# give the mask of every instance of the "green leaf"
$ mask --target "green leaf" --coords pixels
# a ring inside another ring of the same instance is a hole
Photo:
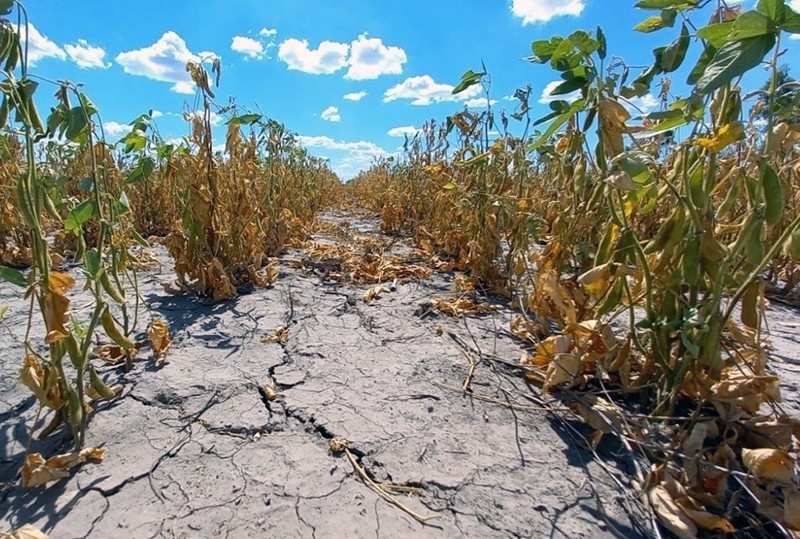
[[[78,141],[82,135],[87,131],[87,123],[85,113],[83,107],[72,107],[68,113],[68,121],[65,133],[65,137],[72,141]]]
[[[673,8],[679,11],[694,8],[699,4],[700,0],[641,0],[634,6],[641,9],[650,9],[654,10],[661,9]]]
[[[131,212],[131,208],[130,203],[127,195],[125,191],[122,191],[119,198],[117,202],[117,210],[120,215],[125,215]]]
[[[0,279],[4,280],[12,284],[22,287],[28,286],[28,281],[24,274],[18,270],[4,266],[0,265]]]
[[[704,95],[712,92],[742,75],[760,63],[775,44],[775,36],[768,34],[760,36],[727,43],[718,50],[713,59],[706,68],[702,76],[697,82],[696,89],[699,93]]]
[[[788,6],[786,6],[784,12],[784,21],[779,28],[789,33],[796,34],[800,33],[800,15]]]
[[[601,27],[598,26],[596,32],[596,39],[599,44],[598,55],[602,61],[606,58],[607,50],[607,41],[604,33]]]
[[[480,83],[483,77],[487,73],[483,72],[474,72],[471,70],[469,70],[463,74],[460,83],[454,87],[451,93],[454,95],[458,94],[464,91],[468,88],[476,84]]]
[[[704,27],[697,31],[697,36],[708,41],[713,47],[718,48],[729,41],[728,37],[733,30],[734,24],[734,20],[722,23],[714,24]]]
[[[541,136],[527,147],[529,151],[533,151],[546,143],[549,139],[559,128],[576,114],[583,109],[586,103],[585,99],[580,99],[573,103],[568,110],[554,119],[553,121]]]
[[[133,238],[137,243],[143,247],[150,247],[150,245],[148,241],[137,231],[135,229],[131,229],[131,234]]]
[[[12,11],[14,4],[14,0],[0,0],[0,15],[8,15]]]
[[[72,210],[69,213],[64,223],[65,229],[74,233],[78,233],[82,225],[89,221],[91,218],[97,214],[97,208],[94,199],[90,199],[82,202]]]
[[[134,184],[149,178],[152,174],[155,168],[155,161],[150,157],[144,157],[131,172],[126,180],[128,184]]]
[[[704,50],[695,66],[689,75],[687,81],[688,85],[693,85],[697,83],[704,73],[707,67],[716,54],[717,50],[716,48],[707,44]]]
[[[728,41],[745,39],[751,37],[755,37],[767,34],[774,31],[772,27],[770,19],[759,13],[754,11],[748,11],[739,16],[733,23],[732,31],[727,38]]]
[[[759,0],[757,4],[756,9],[759,13],[767,17],[771,21],[777,24],[781,24],[784,20],[784,16],[785,0]]]
[[[634,27],[634,30],[645,33],[650,33],[655,31],[673,26],[678,12],[673,8],[662,10],[661,15],[652,16],[646,19]]]
[[[658,62],[659,66],[663,72],[668,73],[674,71],[680,67],[683,62],[690,43],[690,38],[688,29],[684,23],[680,36],[671,44],[662,50]]]
[[[236,116],[227,121],[227,125],[239,125],[243,124],[248,125],[252,125],[261,120],[263,116],[260,114],[252,113]]]
[[[532,42],[531,47],[534,56],[528,59],[530,61],[534,63],[544,63],[549,62],[558,46],[564,39],[561,37],[554,37],[550,40],[540,40]]]
[[[579,30],[570,35],[569,40],[582,52],[587,55],[590,55],[600,49],[600,43],[596,40],[587,32],[582,30]]]
[[[85,270],[89,275],[95,279],[98,279],[103,270],[99,254],[96,248],[85,250],[84,256]]]

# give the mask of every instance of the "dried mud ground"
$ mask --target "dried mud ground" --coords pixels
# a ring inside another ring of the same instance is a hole
[[[274,287],[256,290],[223,304],[207,305],[191,297],[166,295],[162,285],[174,279],[169,258],[155,250],[163,266],[140,273],[140,289],[152,316],[168,320],[174,341],[166,364],[158,370],[146,362],[137,363],[131,372],[106,368],[104,378],[124,385],[122,396],[99,407],[87,430],[87,445],[106,447],[104,461],[83,466],[70,477],[45,488],[22,490],[18,474],[37,407],[34,397],[18,383],[27,306],[15,288],[0,282],[0,304],[10,307],[0,328],[0,532],[31,523],[53,537],[244,537],[271,534],[282,537],[637,537],[647,533],[652,521],[629,487],[632,468],[612,441],[603,442],[597,459],[580,443],[581,426],[539,409],[525,397],[538,394],[513,367],[483,357],[493,355],[516,361],[522,350],[507,330],[512,312],[501,306],[495,314],[457,320],[419,308],[432,298],[450,296],[452,275],[435,273],[429,278],[404,284],[368,304],[361,299],[368,286],[332,285],[310,270],[294,267],[305,254],[295,248],[280,258],[280,278]],[[800,362],[796,332],[800,320],[794,311],[775,304],[770,315],[775,368],[784,378],[785,406],[796,413]],[[377,480],[417,486],[422,494],[397,494],[401,502],[421,515],[439,515],[424,526],[359,480],[347,456],[328,451],[332,437],[345,437],[360,465]],[[475,395],[497,399],[491,403],[438,385],[462,386],[468,369],[468,361],[451,333],[468,345],[479,360],[471,387]],[[361,235],[378,235],[377,221],[345,214],[327,214],[324,218]],[[48,456],[69,448],[61,433],[31,448]],[[286,343],[263,343],[260,338],[279,326],[289,326],[290,336]],[[279,396],[272,402],[264,398],[258,387],[273,379]],[[72,303],[78,317],[88,298],[79,294]]]

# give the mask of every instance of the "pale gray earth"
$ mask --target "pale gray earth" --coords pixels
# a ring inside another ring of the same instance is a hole
[[[0,304],[9,306],[0,337],[0,532],[30,523],[56,538],[102,537],[460,537],[638,537],[648,533],[651,519],[628,487],[633,467],[612,440],[600,445],[601,461],[582,446],[576,433],[588,431],[558,415],[532,409],[512,409],[436,386],[435,382],[461,387],[469,366],[460,346],[447,333],[457,334],[478,358],[492,354],[517,362],[521,348],[507,331],[512,312],[502,307],[496,314],[458,320],[435,314],[420,316],[420,303],[452,293],[452,275],[435,274],[429,279],[403,284],[368,305],[360,299],[367,287],[326,285],[318,274],[286,264],[305,255],[297,249],[283,255],[277,284],[211,307],[191,297],[166,295],[161,285],[174,279],[169,259],[157,249],[164,266],[140,273],[141,290],[153,316],[167,319],[175,342],[162,369],[140,361],[131,372],[105,368],[106,380],[124,384],[123,396],[102,406],[91,419],[86,445],[106,447],[104,461],[83,466],[69,478],[46,487],[26,491],[19,486],[19,470],[37,407],[34,397],[18,381],[27,306],[16,288],[0,282]],[[479,362],[471,388],[475,393],[533,408],[538,389],[526,384],[519,370],[484,357]],[[357,478],[346,456],[328,451],[331,437],[347,437],[353,454],[375,479],[420,486],[424,496],[398,494],[400,500],[419,514],[440,516],[424,525],[384,499]],[[785,383],[791,409],[797,411],[796,382],[800,365],[794,312],[779,306],[772,321],[780,369],[793,376]],[[34,441],[32,449],[48,456],[70,448],[61,431],[44,442]],[[291,333],[286,344],[260,342],[262,336],[285,324]],[[272,402],[263,399],[258,387],[273,378],[280,396]],[[361,219],[353,227],[358,234],[377,234],[377,221]],[[87,297],[80,294],[73,301],[77,316]],[[38,322],[32,335],[43,335]]]

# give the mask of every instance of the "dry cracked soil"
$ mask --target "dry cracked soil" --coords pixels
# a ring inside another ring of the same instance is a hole
[[[652,521],[629,487],[632,469],[610,441],[602,443],[598,459],[581,444],[582,426],[543,410],[525,397],[538,394],[512,365],[486,359],[491,355],[517,361],[521,346],[507,330],[512,311],[502,306],[494,314],[456,319],[420,310],[431,298],[451,295],[452,275],[438,274],[402,285],[368,304],[361,299],[368,286],[335,285],[290,262],[304,255],[294,248],[280,258],[280,278],[272,288],[258,289],[223,304],[207,305],[191,297],[166,295],[162,285],[174,279],[169,258],[158,250],[161,267],[140,272],[140,289],[150,315],[168,320],[174,341],[165,365],[157,370],[148,363],[136,363],[132,372],[108,368],[102,376],[125,387],[120,397],[99,407],[87,430],[87,445],[106,448],[103,462],[84,465],[67,479],[29,491],[19,486],[19,470],[38,407],[34,398],[18,381],[27,308],[17,289],[0,282],[0,305],[9,305],[0,339],[0,531],[30,523],[55,538],[100,537],[305,537],[640,537]],[[780,351],[775,360],[787,372],[786,393],[796,395],[797,344],[793,312],[779,307],[772,330]],[[374,480],[418,487],[414,492],[396,494],[398,500],[416,513],[438,517],[422,524],[360,480],[347,454],[330,452],[330,440],[345,437],[355,460]],[[355,234],[378,235],[377,220],[329,213],[328,221],[349,224]],[[32,449],[48,456],[69,448],[65,435],[58,433],[46,441],[34,441]],[[456,391],[468,372],[465,345],[478,360],[469,395]],[[281,325],[289,328],[288,342],[264,343],[260,338]],[[270,401],[259,388],[272,379],[278,396]],[[72,303],[77,316],[89,298],[79,293]]]

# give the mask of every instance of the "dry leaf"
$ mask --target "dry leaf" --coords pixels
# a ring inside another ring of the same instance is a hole
[[[49,539],[49,536],[38,529],[29,524],[27,524],[7,534],[0,532],[0,536],[6,537],[8,539]]]
[[[688,516],[676,502],[664,486],[658,485],[648,492],[649,498],[651,505],[665,527],[681,539],[695,539],[698,531],[697,525]]]
[[[565,353],[556,355],[550,363],[547,370],[545,382],[543,389],[546,392],[553,388],[567,384],[573,384],[577,379],[582,367],[580,357],[575,354]]]
[[[743,463],[753,474],[758,481],[768,481],[789,484],[793,482],[795,474],[795,462],[789,454],[783,451],[765,448],[759,449],[750,449],[744,448],[742,451],[742,459]]]
[[[168,349],[172,342],[170,337],[168,325],[164,320],[154,320],[149,326],[147,332],[151,345],[156,356],[155,365],[160,366],[164,361],[166,357]]]
[[[261,343],[279,343],[283,344],[288,342],[289,336],[289,329],[283,326],[280,326],[274,330],[273,330],[272,334],[263,336],[261,339]]]
[[[784,518],[784,523],[790,528],[794,530],[800,530],[800,492],[794,488],[785,493]]]
[[[40,453],[34,453],[27,455],[22,471],[22,486],[27,487],[34,487],[65,478],[69,476],[69,470],[89,460],[100,461],[104,458],[105,448],[85,448],[79,451],[58,455],[45,460]]]
[[[364,302],[368,303],[377,298],[380,297],[380,294],[390,292],[390,290],[387,286],[383,285],[378,285],[368,289],[365,293],[362,298]]]

